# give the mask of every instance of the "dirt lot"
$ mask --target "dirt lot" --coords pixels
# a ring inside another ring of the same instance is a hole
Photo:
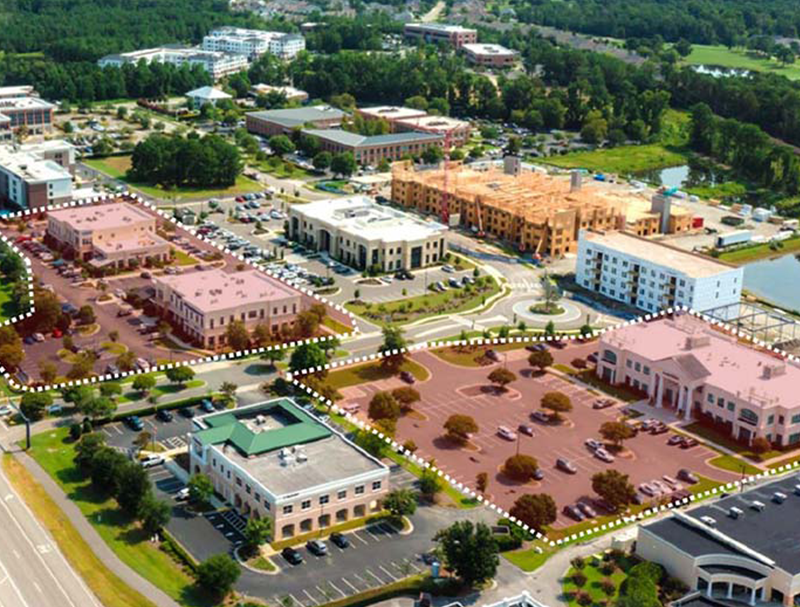
[[[520,349],[507,352],[505,365],[518,376],[505,393],[499,394],[491,388],[486,378],[490,371],[503,363],[477,368],[468,368],[447,363],[431,352],[414,353],[412,359],[430,369],[431,379],[415,384],[423,399],[415,405],[415,412],[400,419],[397,425],[396,440],[401,443],[411,438],[418,447],[417,455],[426,459],[434,458],[438,467],[458,480],[472,487],[479,472],[487,472],[490,478],[488,492],[498,505],[508,509],[521,494],[542,492],[552,495],[559,508],[558,526],[574,523],[560,511],[565,506],[593,496],[590,478],[595,473],[613,467],[629,475],[635,485],[668,475],[675,477],[679,468],[688,468],[704,476],[722,480],[731,480],[732,476],[704,463],[716,454],[702,445],[686,450],[666,444],[669,434],[655,436],[642,433],[625,443],[629,453],[608,464],[596,458],[583,442],[588,438],[600,439],[598,432],[601,423],[620,417],[622,403],[606,410],[594,410],[591,405],[599,397],[553,373],[532,374],[527,362],[528,351]],[[506,478],[501,471],[503,462],[517,451],[517,441],[502,439],[496,432],[501,425],[516,431],[520,423],[533,426],[533,438],[519,432],[519,452],[534,456],[544,474],[544,479],[524,485]],[[559,425],[534,421],[529,415],[538,408],[541,397],[548,391],[561,391],[571,398],[574,410],[567,415],[568,421]],[[449,416],[461,412],[474,418],[480,429],[465,447],[457,447],[443,437],[443,424]],[[399,379],[392,379],[343,389],[344,403],[358,402],[363,417],[373,393],[403,385]],[[575,344],[554,353],[557,363],[588,355],[597,346]],[[571,475],[555,468],[556,458],[566,458],[578,468],[577,474]]]

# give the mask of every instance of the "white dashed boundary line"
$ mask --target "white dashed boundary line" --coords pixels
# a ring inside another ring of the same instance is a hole
[[[622,516],[612,521],[570,535],[562,539],[552,540],[513,517],[509,513],[472,489],[408,450],[378,429],[347,412],[300,381],[297,377],[325,370],[331,370],[357,363],[363,363],[380,360],[386,356],[444,347],[464,345],[486,345],[579,339],[580,335],[567,335],[547,336],[536,336],[462,340],[422,342],[400,350],[357,357],[299,371],[294,375],[288,372],[287,377],[297,386],[319,401],[323,402],[334,411],[362,430],[375,434],[384,440],[396,452],[401,454],[418,466],[432,470],[467,498],[486,505],[502,517],[507,518],[552,547],[556,547],[641,520],[671,509],[740,487],[749,483],[783,473],[798,468],[800,461],[788,464],[737,480],[664,505],[653,506],[636,515]],[[589,337],[594,338],[610,331],[677,313],[687,313],[697,317],[732,336],[749,341],[753,345],[779,355],[790,362],[797,362],[800,358],[748,335],[732,326],[686,307],[676,307],[663,310],[657,313],[648,314],[601,329],[594,330]]]
[[[147,369],[100,375],[88,378],[44,385],[32,386],[21,384],[0,364],[0,371],[13,389],[24,391],[38,392],[70,386],[91,384],[109,380],[115,380],[146,373],[158,372],[182,366],[190,366],[236,359],[264,353],[268,351],[292,348],[305,343],[320,343],[334,338],[347,338],[359,333],[354,315],[342,306],[334,303],[308,289],[293,284],[278,276],[271,271],[254,265],[242,255],[235,252],[198,233],[195,227],[186,225],[140,196],[129,192],[123,192],[115,195],[105,194],[60,204],[23,210],[6,215],[2,218],[8,221],[58,209],[101,203],[111,203],[117,201],[143,205],[161,218],[172,223],[178,228],[184,230],[200,241],[215,248],[224,254],[230,255],[251,268],[264,273],[294,290],[313,298],[325,305],[347,315],[353,327],[352,331],[335,335],[296,340],[268,346],[241,350],[152,366]],[[29,257],[18,248],[1,233],[0,238],[14,250],[23,260],[28,271],[31,306],[29,311],[5,322],[0,325],[13,324],[31,316],[34,312],[33,295],[34,278]]]

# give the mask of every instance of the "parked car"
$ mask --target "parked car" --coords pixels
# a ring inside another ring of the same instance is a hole
[[[328,552],[327,545],[323,541],[314,539],[316,540],[311,540],[306,543],[306,547],[309,551],[318,556],[325,556]]]
[[[501,437],[507,440],[512,441],[517,440],[517,434],[509,428],[505,426],[499,426],[497,429],[497,434]]]
[[[543,351],[547,350],[547,346],[543,343],[534,343],[536,344],[531,344],[527,345],[525,349],[528,351],[533,352]]]
[[[677,478],[682,481],[692,484],[699,482],[699,478],[693,473],[688,469],[683,468],[678,471]]]
[[[416,380],[412,373],[408,371],[402,371],[400,374],[400,379],[405,382],[410,384],[414,384]]]
[[[204,412],[208,413],[212,413],[216,410],[211,399],[206,398],[201,401],[200,407]]]
[[[350,542],[346,536],[338,532],[334,532],[329,536],[330,541],[338,547],[343,549],[350,546]]]
[[[520,424],[518,427],[518,431],[521,433],[526,435],[532,437],[534,436],[534,432],[533,428],[529,425],[524,424]]]
[[[581,501],[576,504],[578,509],[583,513],[586,518],[593,518],[597,516],[597,513],[592,506],[585,502]]]
[[[665,425],[661,424],[656,426],[651,430],[651,434],[656,435],[664,434],[665,433],[669,432],[669,428]]]
[[[145,468],[149,468],[157,466],[163,464],[165,460],[164,460],[163,456],[156,454],[151,454],[140,460],[140,465]]]
[[[595,451],[603,447],[602,443],[594,438],[589,438],[584,441],[585,446],[589,448],[590,450]]]
[[[188,487],[183,487],[175,493],[174,497],[176,501],[184,501],[188,500],[190,495],[190,491]]]
[[[683,443],[681,446],[682,449],[687,449],[692,448],[698,445],[700,443],[695,439],[690,437],[683,439]]]
[[[566,505],[563,509],[563,513],[575,520],[579,522],[585,520],[585,516],[577,506],[571,505]]]
[[[557,468],[569,474],[575,474],[579,471],[576,466],[568,460],[564,458],[558,458],[556,461],[556,468]]]
[[[670,437],[667,441],[667,444],[671,446],[677,445],[681,445],[684,441],[684,437],[676,434],[671,436]]]
[[[544,476],[544,471],[540,468],[538,468],[534,471],[533,476],[534,480],[538,481],[543,480]]]
[[[531,413],[531,418],[542,423],[546,423],[550,421],[550,417],[549,414],[541,410],[537,410]]]
[[[594,401],[592,405],[593,409],[605,409],[613,406],[617,403],[613,399],[607,398],[602,398]]]
[[[139,431],[143,430],[144,426],[143,421],[136,415],[125,418],[125,422],[131,429],[135,431]]]
[[[293,565],[297,565],[302,564],[304,560],[302,554],[297,550],[291,547],[285,547],[281,552],[282,557],[288,562]]]
[[[179,409],[179,413],[184,417],[188,418],[192,418],[195,416],[195,412],[193,408],[190,406],[186,406]]]
[[[607,450],[601,447],[595,450],[594,455],[597,458],[607,463],[613,463],[615,460],[614,456],[610,454]]]
[[[442,270],[449,273],[455,272],[455,268],[451,265],[449,264],[447,264],[442,266]]]
[[[36,332],[38,333],[33,333],[32,338],[37,342],[43,342],[46,340],[45,336],[41,333]]]
[[[486,357],[493,361],[498,362],[500,361],[500,357],[498,353],[494,350],[490,349],[485,352]]]

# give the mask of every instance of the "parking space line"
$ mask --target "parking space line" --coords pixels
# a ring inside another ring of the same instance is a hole
[[[295,602],[293,603],[299,604],[299,605],[304,607],[304,603],[303,603],[296,598],[295,596],[290,593],[287,595]]]
[[[348,596],[344,593],[344,592],[335,585],[330,580],[326,583],[342,595],[342,597]]]
[[[303,591],[309,598],[312,602],[311,604],[313,605],[317,605],[319,603],[318,602],[307,590],[303,589]]]
[[[379,584],[380,586],[385,585],[385,582],[370,570],[365,568],[365,572],[369,573]]]
[[[358,533],[359,532],[356,532],[352,534],[352,535],[364,544],[367,545],[370,543],[368,542],[361,537],[360,536]]]
[[[360,592],[354,585],[350,583],[347,579],[343,577],[343,578],[340,579],[356,593],[356,594]]]
[[[392,581],[396,581],[398,578],[396,577],[391,573],[384,567],[382,565],[378,565],[379,570],[380,569],[389,576]]]

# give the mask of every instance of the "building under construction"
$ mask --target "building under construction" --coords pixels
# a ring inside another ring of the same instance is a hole
[[[481,235],[485,234],[511,243],[521,251],[557,257],[577,251],[578,234],[581,229],[610,230],[623,228],[642,236],[683,231],[692,228],[691,214],[671,204],[670,196],[658,195],[650,201],[629,191],[594,182],[584,184],[580,173],[574,172],[567,177],[552,176],[538,171],[522,170],[518,158],[508,157],[502,169],[475,170],[455,161],[434,169],[417,169],[408,161],[396,163],[392,166],[392,201],[426,214],[449,215],[450,224],[463,226]]]

